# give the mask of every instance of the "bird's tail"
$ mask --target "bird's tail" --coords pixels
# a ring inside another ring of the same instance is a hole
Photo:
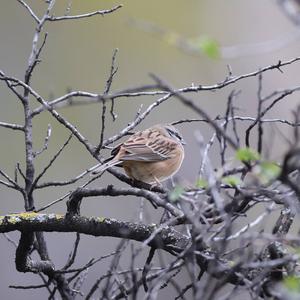
[[[94,175],[96,175],[103,172],[107,169],[116,165],[120,164],[121,162],[122,161],[112,159],[112,160],[109,161],[104,163],[94,170],[93,170],[91,174]]]

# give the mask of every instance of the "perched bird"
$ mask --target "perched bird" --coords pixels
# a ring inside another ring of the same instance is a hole
[[[174,126],[159,124],[142,131],[137,132],[123,143],[114,148],[111,153],[113,155],[105,161],[103,165],[94,170],[92,174],[98,174],[113,166],[118,165],[122,166],[127,174],[130,178],[150,184],[159,184],[173,175],[179,170],[184,157],[184,150],[183,146],[185,143],[182,137],[178,131]]]

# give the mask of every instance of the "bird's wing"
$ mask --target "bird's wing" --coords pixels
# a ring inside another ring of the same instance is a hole
[[[139,161],[152,162],[165,160],[171,158],[174,154],[173,152],[177,144],[170,139],[164,136],[159,132],[152,130],[146,130],[142,132],[138,132],[131,137],[125,142],[121,146],[122,153],[119,157],[119,160],[124,161]]]

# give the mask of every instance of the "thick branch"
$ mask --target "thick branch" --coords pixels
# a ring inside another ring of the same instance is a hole
[[[36,261],[32,260],[29,256],[34,239],[34,233],[32,232],[21,232],[21,235],[20,239],[19,244],[16,251],[16,269],[20,272],[32,272],[36,273],[38,272],[42,272],[46,274],[49,274],[54,271],[54,267],[52,263],[49,261]]]
[[[125,222],[114,219],[97,217],[67,216],[52,214],[22,213],[20,214],[13,214],[4,216],[0,216],[0,233],[10,232],[16,230],[30,232],[42,231],[47,232],[75,232],[95,236],[107,236],[119,238],[124,238],[145,243],[151,247],[162,249],[173,255],[178,255],[178,258],[184,257],[187,251],[190,251],[189,245],[191,240],[185,235],[168,226],[158,228],[155,224],[148,225],[139,223]],[[197,263],[214,277],[219,278],[226,275],[226,281],[239,285],[244,283],[242,278],[229,266],[225,260],[219,260],[207,249],[204,255],[199,252]],[[59,273],[54,272],[55,275],[59,275]]]
[[[62,215],[50,214],[24,213],[19,214],[13,214],[4,216],[0,216],[0,233],[10,232],[16,230],[30,232],[42,231],[47,232],[76,232],[94,236],[109,236],[119,238],[125,238],[141,242],[147,240],[156,229],[156,225],[148,225],[128,222],[124,222],[113,219],[97,217],[87,217],[79,216],[67,217]],[[150,241],[149,246],[163,249],[173,254],[175,250],[181,251],[187,246],[190,240],[189,238],[170,227],[165,227],[157,233],[157,235]]]

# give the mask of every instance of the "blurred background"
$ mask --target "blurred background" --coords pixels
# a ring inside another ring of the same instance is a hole
[[[66,7],[71,3],[70,15],[80,14],[96,10],[107,9],[121,3],[125,6],[113,14],[92,17],[87,19],[47,23],[45,30],[48,34],[47,43],[41,56],[42,60],[33,74],[32,87],[46,99],[52,99],[72,90],[78,90],[102,93],[109,75],[113,50],[118,48],[117,60],[118,72],[113,81],[111,92],[153,83],[148,73],[156,74],[178,89],[192,84],[210,85],[224,80],[228,74],[228,64],[235,75],[251,72],[268,65],[298,57],[300,48],[299,29],[284,13],[275,0],[254,0],[250,1],[230,0],[185,0],[146,1],[134,0],[121,2],[92,0],[88,1],[59,1],[55,4],[54,13],[57,17],[66,13]],[[6,0],[0,2],[0,69],[7,74],[23,79],[32,43],[35,26],[33,19],[19,2]],[[203,92],[189,96],[213,117],[224,114],[228,95],[233,89],[241,92],[235,103],[241,116],[256,116],[258,78],[250,78],[216,92]],[[101,198],[85,199],[82,208],[82,214],[113,218],[137,222],[140,209],[140,199],[131,197]],[[76,176],[97,162],[74,138],[63,154],[45,176],[44,180],[64,180]],[[18,299],[21,291],[7,288],[12,284],[40,284],[39,279],[34,275],[17,273],[14,263],[14,246],[0,235],[0,248],[2,253],[0,261],[1,295],[2,299]],[[45,112],[34,119],[34,143],[36,151],[42,147],[49,123],[52,128],[52,134],[47,151],[36,159],[36,170],[37,174],[69,136],[69,132]],[[185,184],[195,183],[200,163],[199,152],[194,136],[195,130],[199,130],[207,141],[213,132],[205,125],[196,122],[178,126],[188,143],[186,150],[187,157],[177,177]],[[101,105],[96,104],[59,109],[60,113],[71,122],[95,145],[99,141]],[[24,171],[24,140],[22,134],[0,127],[1,146],[0,151],[0,168],[12,176],[17,162]],[[142,111],[159,97],[140,97],[135,98],[119,98],[115,104],[116,122],[108,113],[105,138],[115,134],[133,120],[142,104]],[[172,98],[152,112],[138,128],[146,128],[153,124],[197,117],[193,112]],[[276,90],[290,88],[299,85],[300,67],[297,63],[283,69],[283,74],[276,70],[263,74],[263,95]],[[76,267],[84,264],[91,258],[111,253],[118,242],[109,238],[93,238],[82,236]],[[23,124],[23,113],[21,104],[2,81],[0,87],[0,121]],[[53,234],[46,234],[51,257],[58,268],[63,265],[73,244],[75,234]],[[0,186],[0,214],[24,211],[24,205],[20,194]],[[291,130],[283,126],[279,128],[269,128],[274,147],[265,153],[275,159],[280,157],[286,146],[283,136],[290,137]],[[77,183],[71,187],[41,190],[35,194],[36,209],[60,197],[81,183]],[[268,117],[291,119],[291,112],[299,102],[299,95],[293,94],[272,110]],[[109,259],[89,272],[84,292],[102,275],[109,265]],[[158,222],[161,214],[146,204],[145,222]],[[46,8],[45,1],[27,1],[38,16],[42,16]],[[41,299],[46,296],[44,290],[22,291],[22,298]],[[110,183],[120,184],[110,175],[106,174],[95,184],[102,187]],[[47,212],[65,213],[65,202],[48,208]],[[9,235],[15,241],[20,236],[17,232]],[[214,161],[215,148],[211,150],[210,158]],[[32,98],[32,107],[39,106]],[[110,152],[102,152],[103,157],[108,156]],[[246,125],[242,124],[239,128],[242,132]],[[128,267],[124,259],[122,267]]]

